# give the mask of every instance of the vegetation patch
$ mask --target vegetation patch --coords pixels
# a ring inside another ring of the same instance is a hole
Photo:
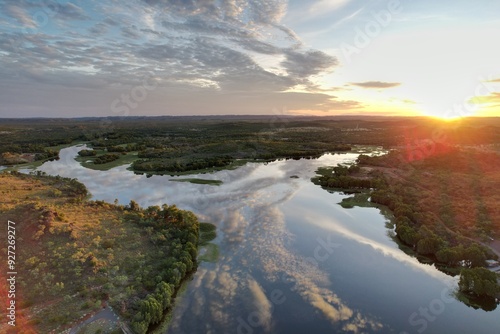
[[[200,223],[200,232],[199,241],[200,245],[204,245],[216,238],[217,234],[216,233],[216,227],[215,225],[210,223],[209,223],[204,222]]]
[[[195,184],[203,184],[219,186],[219,185],[223,184],[223,182],[219,180],[213,180],[194,178],[186,178],[182,179],[170,179],[170,181],[179,182],[187,182]]]
[[[119,159],[120,155],[118,154],[112,153],[108,153],[110,154],[105,154],[97,157],[93,160],[94,164],[105,164]]]
[[[95,155],[85,155],[77,157],[76,160],[79,161],[82,166],[90,169],[97,170],[105,171],[120,166],[124,165],[128,165],[134,162],[137,158],[137,152],[133,152],[121,153],[117,154],[113,153],[113,155],[118,157],[112,161],[110,158],[99,159],[106,155],[108,155],[106,151],[98,150],[88,150],[91,152],[95,152]],[[101,161],[108,161],[103,163],[96,162],[96,160]]]
[[[497,275],[493,272],[484,268],[465,268],[461,270],[461,275],[459,283],[459,288],[461,292],[474,296],[479,297],[485,297],[495,298],[500,292],[500,287],[497,283]]]
[[[191,274],[197,267],[197,246],[199,242],[199,228],[197,219],[192,213],[167,205],[142,209],[133,201],[127,206],[112,205],[101,201],[87,201],[87,189],[76,180],[42,175],[27,175],[14,172],[0,174],[0,190],[3,195],[0,201],[0,216],[3,221],[10,220],[16,222],[17,245],[16,260],[16,269],[24,274],[18,276],[17,286],[19,295],[18,326],[24,334],[47,333],[57,328],[61,329],[76,321],[82,316],[101,309],[103,301],[107,300],[124,321],[128,323],[136,333],[145,333],[151,325],[158,323],[172,308],[174,297],[183,279]],[[6,231],[0,231],[0,237],[6,238]],[[5,310],[0,310],[1,315],[5,317]],[[5,295],[0,297],[6,303]]]
[[[352,196],[347,198],[342,199],[342,200],[339,204],[344,208],[352,208],[356,206],[359,207],[373,207],[377,205],[373,203],[369,200],[370,196],[370,192],[362,192],[360,193],[356,193]]]
[[[97,155],[97,152],[94,150],[83,149],[78,152],[78,155],[82,157],[93,157]]]
[[[52,158],[63,147],[75,142],[86,142],[97,154],[89,157],[97,159],[99,154],[126,154],[113,162],[107,160],[102,164],[82,164],[88,168],[105,170],[110,165],[132,164],[131,169],[137,172],[151,174],[190,174],[232,168],[239,165],[239,161],[272,161],[276,159],[307,159],[320,157],[323,153],[348,152],[364,152],[368,144],[386,148],[404,143],[409,128],[414,129],[415,141],[429,138],[438,126],[453,144],[490,145],[491,149],[500,141],[499,123],[497,119],[470,118],[466,123],[443,124],[435,120],[427,118],[388,118],[375,120],[371,118],[347,119],[304,117],[285,117],[277,122],[275,117],[202,117],[144,117],[112,118],[112,127],[103,126],[109,119],[86,119],[0,120],[0,152],[13,162],[23,162],[25,155],[36,155],[36,159]]]
[[[360,155],[357,165],[321,168],[313,182],[326,188],[355,189],[367,189],[362,192],[342,201],[341,206],[350,207],[370,197],[371,202],[387,206],[393,213],[397,238],[416,253],[419,260],[437,264],[437,268],[451,274],[456,274],[463,268],[473,271],[461,271],[462,275],[473,277],[478,273],[491,272],[486,269],[480,271],[474,268],[486,267],[486,259],[498,259],[498,255],[482,241],[497,238],[500,233],[500,212],[497,204],[500,200],[500,195],[497,190],[500,186],[500,157],[495,153],[466,149],[445,147],[435,150],[434,155],[412,161],[405,160],[406,152],[394,151],[384,156],[372,157]],[[463,292],[486,286],[483,281],[466,278],[470,288],[462,288]],[[496,280],[491,279],[489,284],[497,285]],[[490,293],[499,293],[491,287]]]
[[[200,250],[200,254],[198,258],[199,261],[206,262],[214,263],[217,262],[219,255],[219,249],[218,245],[212,243],[208,243],[203,246],[202,246]]]

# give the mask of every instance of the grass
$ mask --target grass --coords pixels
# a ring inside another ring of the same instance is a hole
[[[79,334],[94,334],[98,333],[103,334],[119,334],[123,333],[116,322],[112,322],[106,319],[99,319],[86,325],[78,331]]]
[[[93,170],[106,171],[116,167],[124,165],[128,165],[132,163],[138,159],[137,154],[139,152],[128,152],[125,154],[120,154],[120,158],[111,162],[102,164],[94,164],[94,160],[98,157],[103,155],[108,152],[101,150],[96,150],[97,154],[96,156],[88,157],[84,157],[78,156],[75,160],[79,161],[82,166]]]
[[[229,165],[222,167],[214,167],[202,169],[185,171],[186,172],[176,172],[162,171],[158,172],[138,170],[134,169],[130,166],[128,169],[137,173],[149,175],[161,175],[180,176],[184,175],[203,174],[208,174],[213,173],[218,171],[229,170],[234,170],[244,165],[248,162],[260,162],[258,161],[244,159],[240,159],[242,160],[237,160],[233,162]]]
[[[13,165],[11,166],[7,166],[7,168],[2,170],[8,172],[12,171],[16,171],[20,169],[34,169],[41,166],[44,163],[52,159],[53,158],[48,158],[46,159],[40,160],[27,163]],[[65,144],[61,145],[47,147],[47,149],[60,151],[62,149],[72,146],[82,144],[85,142],[81,141],[76,141],[69,144]]]
[[[158,255],[158,250],[151,242],[141,227],[132,220],[133,213],[126,212],[123,207],[101,202],[89,202],[68,197],[63,190],[64,179],[53,177],[41,177],[23,174],[16,176],[6,173],[0,173],[0,221],[5,222],[9,220],[16,222],[16,270],[23,275],[17,276],[18,309],[19,321],[17,326],[24,334],[39,333],[47,333],[54,330],[61,331],[64,326],[76,321],[85,314],[100,309],[103,297],[108,296],[115,306],[130,300],[143,290],[142,282],[156,275],[154,270]],[[0,239],[7,240],[7,229],[1,229]],[[7,293],[0,297],[0,303],[7,303]],[[6,321],[0,324],[0,332],[5,331]],[[5,309],[0,309],[0,316],[5,317]],[[1,250],[2,255],[6,257],[7,248]]]
[[[187,178],[183,179],[170,179],[170,181],[179,182],[189,182],[195,184],[203,184],[219,186],[219,185],[223,184],[223,182],[219,180],[213,180],[194,178]]]
[[[8,172],[12,171],[16,171],[20,169],[36,169],[36,168],[41,166],[44,163],[51,160],[53,158],[46,158],[48,159],[39,160],[31,162],[21,164],[11,165],[1,171],[5,171]]]

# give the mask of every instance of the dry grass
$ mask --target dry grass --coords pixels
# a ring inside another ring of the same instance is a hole
[[[155,251],[154,247],[133,221],[133,217],[119,206],[98,202],[78,202],[58,190],[58,183],[65,182],[54,178],[23,175],[19,176],[0,174],[0,220],[4,225],[9,220],[16,222],[16,260],[17,280],[16,301],[19,315],[24,314],[25,323],[22,327],[23,333],[30,333],[31,327],[36,332],[46,332],[75,321],[85,314],[100,308],[102,298],[109,298],[117,304],[124,302],[141,292],[140,282],[131,267],[138,268],[149,265]],[[6,228],[0,230],[0,240],[6,240]],[[7,302],[5,294],[1,294],[1,303]],[[6,330],[6,323],[2,322],[0,332]],[[6,250],[2,248],[2,258],[6,258]],[[0,316],[5,319],[5,311],[3,307]]]

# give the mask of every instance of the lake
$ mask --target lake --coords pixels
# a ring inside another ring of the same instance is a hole
[[[237,169],[221,171],[211,174],[188,176],[224,181],[220,186],[169,181],[173,177],[136,175],[122,166],[106,171],[97,171],[84,168],[74,158],[82,147],[74,146],[61,150],[59,161],[47,162],[37,169],[52,175],[76,178],[87,186],[94,199],[127,204],[132,198],[142,206],[172,204],[197,214],[201,221],[208,221],[216,224],[218,235],[210,249],[219,251],[217,261],[201,262],[186,290],[177,300],[170,327],[169,333],[354,333],[498,333],[500,326],[500,309],[489,312],[467,306],[455,299],[458,279],[446,275],[430,265],[424,264],[403,252],[392,238],[394,233],[390,220],[374,207],[344,209],[338,203],[349,195],[328,192],[310,181],[317,167],[355,161],[358,153],[327,154],[318,159],[277,161],[270,163],[249,163]]]

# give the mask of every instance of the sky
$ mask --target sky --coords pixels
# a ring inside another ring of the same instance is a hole
[[[264,115],[429,115],[448,118],[470,116],[500,116],[500,48],[498,42],[500,27],[500,1],[494,0],[364,0],[102,0],[0,0],[0,117],[48,117],[253,114]]]

